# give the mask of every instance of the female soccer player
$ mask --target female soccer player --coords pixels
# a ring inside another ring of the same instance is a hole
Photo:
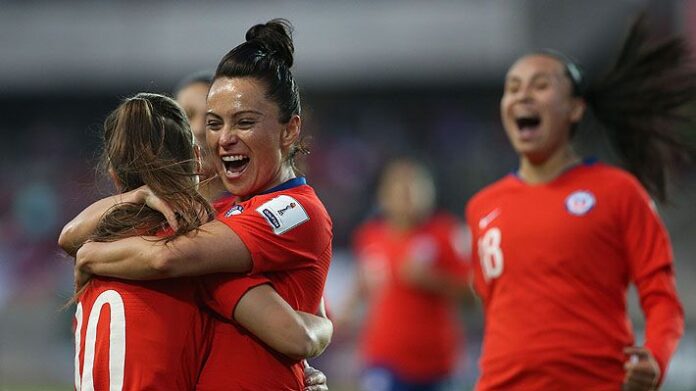
[[[665,199],[665,172],[670,158],[689,149],[673,131],[681,105],[696,101],[695,72],[689,67],[685,43],[675,38],[650,44],[641,18],[632,29],[612,70],[596,84],[588,85],[580,68],[563,54],[550,51],[535,52],[518,59],[508,71],[500,107],[502,121],[511,144],[519,156],[519,169],[476,194],[467,205],[467,218],[473,237],[475,287],[483,301],[486,320],[478,390],[620,390],[652,390],[663,378],[683,330],[683,311],[676,292],[671,249],[668,235],[645,188],[661,201]],[[605,125],[610,139],[630,172],[602,163],[580,158],[571,145],[572,136],[587,109]],[[645,346],[636,347],[626,308],[627,284],[635,283],[646,320]]]
[[[184,110],[191,126],[191,128],[197,143],[200,147],[201,153],[202,166],[199,175],[200,182],[198,191],[209,201],[213,202],[224,195],[225,189],[221,181],[217,176],[213,162],[213,157],[206,141],[205,119],[207,110],[207,102],[206,102],[208,91],[213,80],[213,74],[206,72],[199,72],[188,76],[179,82],[174,91],[174,97]]]
[[[198,309],[199,296],[196,282],[189,278],[143,282],[132,282],[99,277],[94,279],[77,295],[75,377],[76,389],[133,389],[192,390],[195,386],[212,339],[214,323],[210,317]],[[118,203],[100,218],[90,240],[109,241],[137,234],[157,234],[159,239],[165,241],[195,230],[214,213],[206,200],[196,192],[195,169],[198,161],[191,132],[185,114],[173,100],[160,95],[142,93],[126,100],[107,118],[104,128],[104,163],[122,194],[111,199],[127,199],[135,188],[145,185],[165,195],[161,198],[182,211],[176,232],[162,230],[165,217],[153,209],[130,203]],[[288,322],[298,316],[278,295],[267,288],[252,287],[249,295],[255,290],[257,298],[268,299],[275,312],[286,320],[277,322],[258,316],[258,303],[244,306],[247,317],[253,317],[278,333],[294,329],[295,336],[285,336],[297,340],[305,325]],[[302,318],[314,318],[308,314],[298,314]],[[303,354],[299,352],[285,351],[289,354]]]
[[[207,140],[216,157],[215,166],[230,196],[215,220],[202,225],[196,235],[182,235],[166,243],[153,241],[151,237],[133,237],[107,243],[87,243],[77,252],[76,274],[87,273],[133,279],[156,279],[224,272],[249,273],[264,273],[281,296],[295,309],[312,313],[318,310],[331,256],[331,219],[314,191],[302,177],[297,177],[293,166],[295,154],[306,151],[300,140],[300,103],[298,89],[291,72],[294,49],[288,23],[280,19],[251,27],[246,36],[247,40],[225,55],[218,66],[208,97]],[[225,377],[229,382],[225,389],[250,389],[296,390],[304,387],[301,361],[279,355],[234,323],[225,328],[217,328],[211,354],[217,365],[206,365],[199,381],[199,389],[212,389],[207,380]],[[209,293],[218,303],[218,311],[234,316],[240,324],[238,296],[245,292],[246,286],[240,287],[238,278],[219,282]],[[174,215],[163,203],[158,203],[166,216]],[[308,347],[309,355],[317,353]]]
[[[452,378],[460,346],[461,331],[455,308],[456,300],[469,294],[468,266],[465,254],[468,236],[457,219],[444,213],[433,213],[435,194],[433,179],[425,167],[414,161],[404,159],[391,162],[385,170],[381,179],[378,194],[381,216],[365,223],[356,231],[354,251],[358,262],[358,281],[353,302],[342,317],[351,319],[354,315],[356,304],[364,298],[368,301],[367,317],[361,341],[363,360],[366,366],[360,387],[366,391],[441,391],[453,389]]]

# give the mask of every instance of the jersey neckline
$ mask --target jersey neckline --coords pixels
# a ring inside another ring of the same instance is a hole
[[[598,159],[592,156],[584,158],[580,163],[568,167],[553,179],[547,182],[535,184],[530,184],[524,181],[518,174],[519,169],[510,172],[509,176],[521,185],[528,187],[542,187],[554,184],[566,177],[569,174],[577,171],[577,169],[582,168],[590,167],[598,163]]]

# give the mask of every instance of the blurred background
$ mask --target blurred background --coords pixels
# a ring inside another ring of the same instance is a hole
[[[72,390],[73,358],[71,323],[73,308],[61,309],[72,293],[72,261],[60,255],[55,242],[63,225],[86,205],[113,190],[94,168],[102,120],[125,97],[141,91],[170,93],[179,79],[197,70],[213,70],[222,55],[242,41],[249,26],[280,16],[289,19],[295,26],[296,63],[294,71],[302,90],[304,133],[311,137],[312,154],[306,159],[306,174],[333,216],[335,232],[335,257],[325,292],[332,311],[339,314],[354,274],[354,261],[349,248],[353,229],[374,211],[376,177],[389,158],[408,154],[424,160],[436,174],[439,206],[462,217],[466,200],[482,187],[514,169],[517,160],[504,135],[497,111],[505,71],[516,57],[534,48],[555,47],[577,59],[594,75],[609,63],[635,13],[646,8],[657,32],[684,32],[696,48],[696,1],[664,0],[505,1],[499,0],[439,1],[336,1],[250,2],[228,1],[176,2],[154,1],[0,1],[0,162],[0,390]],[[664,390],[696,390],[696,286],[691,282],[696,280],[696,172],[684,172],[673,181],[674,203],[660,208],[673,240],[679,289],[687,315],[687,332],[673,361]],[[313,364],[328,374],[331,390],[354,390],[360,365],[355,349],[359,329],[337,329],[332,346]],[[466,390],[475,379],[482,324],[480,308],[462,310],[468,341],[461,349],[460,378]],[[604,141],[594,133],[584,133],[578,140],[584,153],[613,161]],[[643,322],[634,296],[631,292],[633,322],[639,330]]]

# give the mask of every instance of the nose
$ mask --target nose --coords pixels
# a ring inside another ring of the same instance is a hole
[[[515,101],[520,102],[528,102],[532,100],[531,87],[529,86],[524,86],[520,88],[519,89],[515,95]]]
[[[236,129],[230,127],[226,127],[221,130],[219,141],[220,146],[224,147],[228,147],[233,145],[238,142],[238,133]]]

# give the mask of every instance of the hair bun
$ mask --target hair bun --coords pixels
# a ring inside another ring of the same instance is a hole
[[[264,24],[259,24],[255,25],[248,30],[245,37],[248,42],[255,41],[261,44],[269,50],[270,54],[283,62],[290,68],[293,64],[294,44],[293,46],[292,35],[293,28],[290,22],[284,19],[274,19]]]

